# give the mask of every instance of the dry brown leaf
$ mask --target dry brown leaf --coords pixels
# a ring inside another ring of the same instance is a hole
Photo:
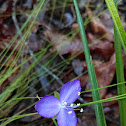
[[[108,41],[103,41],[105,42],[99,41],[100,42],[96,44],[90,48],[91,53],[95,54],[96,53],[102,56],[106,59],[110,57],[114,52],[114,44]]]
[[[99,40],[95,38],[96,37],[92,35],[94,34],[88,33],[87,32],[87,37],[88,43],[91,43],[89,44],[90,48],[91,54],[96,55],[96,53],[99,57],[100,55],[106,59],[108,59],[114,52],[114,43],[106,40],[106,41]]]
[[[60,55],[62,55],[70,53],[72,55],[74,55],[83,50],[83,46],[81,41],[78,39],[69,40],[71,39],[63,35],[58,33],[54,33],[54,32],[48,30],[48,31],[45,32],[45,35],[49,38],[53,45],[53,49],[51,50],[56,51],[58,51]]]
[[[53,45],[52,51],[58,51],[60,55],[69,54],[74,55],[78,53],[83,50],[83,45],[80,39],[75,38],[72,40],[71,40],[67,37],[61,34],[52,32],[51,30],[47,30],[46,29],[45,34],[52,43]],[[89,44],[91,53],[94,54],[100,55],[106,59],[108,59],[114,52],[114,44],[113,42],[105,41],[98,40],[90,33],[87,34],[87,39]],[[83,56],[84,58],[84,55]]]
[[[115,62],[115,54],[113,54],[113,55],[110,60],[111,61],[105,62],[103,63],[99,61],[93,60],[93,64],[95,68],[95,72],[96,74],[99,87],[100,88],[100,87],[104,87],[110,85],[112,81],[115,74],[116,69]],[[83,75],[85,76],[82,76],[79,78],[83,87],[84,86],[87,84],[87,86],[89,86],[90,82],[89,80],[89,76],[87,75]],[[103,88],[105,89],[100,89],[101,99],[102,98],[104,98],[105,97],[107,92],[107,88]],[[87,67],[86,62],[83,62],[83,64],[86,70]],[[88,89],[89,91],[89,87],[86,87]]]
[[[113,22],[110,14],[106,12],[105,12],[101,14],[100,19],[101,21],[107,29],[113,33],[114,32],[113,27]]]
[[[110,41],[114,41],[113,33],[109,31],[101,21],[98,17],[97,19],[96,16],[94,16],[90,9],[87,7],[86,8],[86,12],[90,20],[91,20],[89,24],[90,24],[90,30],[95,34],[99,35],[99,37],[102,35],[104,39]]]

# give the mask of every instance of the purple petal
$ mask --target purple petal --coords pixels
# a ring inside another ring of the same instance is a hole
[[[55,97],[53,96],[46,96],[44,97],[40,100],[39,100],[35,106],[35,110],[39,113],[38,114],[46,118],[52,118],[54,116],[60,111],[61,105],[60,101]]]
[[[74,102],[75,102],[78,97],[81,90],[80,83],[80,81],[76,79],[76,80],[68,82],[69,83],[64,84],[62,88],[61,87],[60,95],[60,99],[61,103],[66,102],[67,102],[67,105],[69,105]]]
[[[77,124],[77,120],[76,115],[73,109],[69,108],[66,109],[66,108],[62,109],[61,109],[59,113],[57,115],[57,120],[58,126],[76,126]]]

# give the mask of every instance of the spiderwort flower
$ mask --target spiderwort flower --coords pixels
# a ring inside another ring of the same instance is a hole
[[[78,97],[80,94],[81,89],[80,85],[80,81],[76,79],[76,80],[69,82],[65,83],[61,89],[59,97],[59,99],[55,98],[57,97],[51,96],[46,96],[39,100],[35,106],[35,110],[42,116],[46,118],[51,118],[55,116],[56,114],[57,116],[57,122],[59,126],[76,126],[77,122],[76,114],[75,113],[73,109],[71,104],[76,101]]]

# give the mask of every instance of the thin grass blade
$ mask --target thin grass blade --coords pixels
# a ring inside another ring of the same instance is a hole
[[[120,83],[124,82],[125,81],[124,76],[124,67],[123,63],[122,50],[120,41],[119,34],[118,34],[116,26],[114,24],[114,44],[115,48],[116,60],[116,70],[117,82]],[[121,126],[126,126],[126,120],[125,122],[126,116],[126,99],[121,99],[119,100],[119,104],[120,118]],[[121,95],[126,93],[125,86],[125,84],[121,84],[123,85],[117,85],[118,93],[118,95]],[[115,5],[117,8],[117,5],[116,0],[114,0]]]
[[[122,43],[123,47],[126,53],[126,34],[121,22],[118,12],[114,3],[113,0],[105,0],[111,15],[115,26],[118,33],[118,37],[119,36]]]
[[[87,65],[88,69],[89,79],[90,77],[91,88],[93,89],[97,89],[98,87],[97,81],[94,69],[92,62],[92,60],[90,54],[88,45],[86,36],[83,24],[82,18],[78,7],[77,2],[76,0],[73,0],[74,2],[75,7],[78,20],[79,27],[80,29],[81,37],[83,45],[83,47],[85,55]],[[106,126],[106,124],[103,108],[102,103],[99,103],[94,105],[95,109],[95,111],[97,123],[98,126]],[[100,95],[99,90],[96,90],[92,91],[92,93],[93,101],[97,101],[101,100],[101,99]]]

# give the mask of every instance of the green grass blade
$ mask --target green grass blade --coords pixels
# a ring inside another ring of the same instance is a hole
[[[0,105],[3,101],[4,103],[4,101],[7,97],[8,96],[12,93],[10,92],[14,92],[13,91],[21,86],[21,82],[24,78],[24,77],[28,75],[28,74],[31,70],[31,69],[35,68],[34,67],[41,58],[42,56],[41,55],[35,60],[37,61],[35,61],[29,66],[27,70],[24,71],[20,77],[21,78],[19,78],[12,84],[1,94],[0,95],[1,99],[0,100]]]
[[[1,124],[1,126],[6,126],[8,123],[21,118],[28,116],[30,116],[38,114],[39,113],[31,113],[27,114],[19,115],[11,117],[12,118],[7,121]]]
[[[94,69],[92,62],[92,60],[90,54],[88,45],[87,40],[85,33],[84,27],[83,26],[83,22],[81,16],[76,0],[73,0],[74,2],[75,7],[77,15],[79,27],[80,29],[81,37],[83,45],[85,56],[88,69],[89,79],[90,77],[91,88],[94,89],[98,88],[97,80],[96,77]],[[106,126],[106,124],[103,108],[102,103],[99,103],[94,105],[95,109],[97,124],[99,126]],[[99,90],[96,90],[92,91],[93,102],[94,101],[96,101],[101,100]]]
[[[116,26],[114,24],[114,42],[115,46],[116,62],[116,70],[117,82],[120,83],[125,81],[124,76],[124,69],[123,65],[122,50],[120,40],[117,30]],[[126,120],[125,122],[126,116],[126,99],[121,99],[119,100],[119,104],[120,118],[121,126],[126,126]],[[121,84],[123,85],[117,85],[118,93],[118,95],[121,95],[126,93],[125,86],[125,84]],[[114,0],[115,5],[117,8],[117,5],[116,0]]]
[[[84,104],[81,104],[80,107],[90,105],[101,103],[109,102],[117,100],[125,99],[126,98],[126,94],[122,94],[124,95],[120,95],[108,98],[104,99],[102,99],[98,101],[89,102]],[[101,126],[103,126],[102,124]],[[125,126],[124,124],[123,126]]]
[[[118,14],[118,12],[114,3],[113,0],[105,0],[111,15],[115,26],[118,33],[118,37],[119,36],[122,43],[123,47],[126,53],[126,34],[121,22],[120,18]]]

